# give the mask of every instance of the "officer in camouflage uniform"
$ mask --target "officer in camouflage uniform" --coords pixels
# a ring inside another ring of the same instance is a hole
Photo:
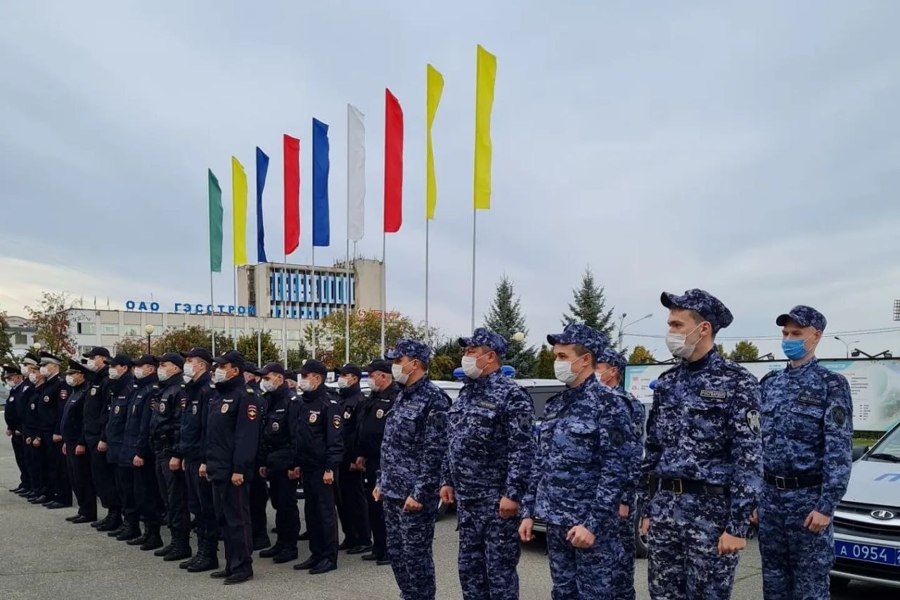
[[[620,538],[623,550],[621,567],[617,574],[615,599],[620,600],[635,600],[634,579],[635,555],[635,497],[643,456],[643,435],[646,416],[644,405],[635,397],[623,389],[622,384],[627,361],[624,356],[609,346],[599,358],[595,373],[600,382],[622,397],[629,408],[633,431],[631,444],[629,477],[619,506],[620,528]]]
[[[457,340],[464,349],[462,367],[466,376],[465,385],[448,412],[449,441],[443,464],[441,498],[447,504],[458,501],[459,548],[458,565],[463,597],[467,600],[518,599],[519,583],[516,568],[521,552],[517,533],[520,504],[527,487],[534,450],[533,437],[534,408],[530,395],[508,377],[500,374],[501,361],[507,350],[507,340],[487,328],[477,328],[472,337]]]
[[[552,600],[599,600],[612,598],[622,550],[619,535],[619,508],[629,473],[630,443],[633,428],[628,407],[621,398],[599,382],[594,374],[597,359],[609,344],[604,335],[582,324],[571,324],[560,334],[546,336],[555,353],[555,376],[569,388],[548,400],[539,433],[537,454],[533,463],[529,487],[522,509],[523,517],[519,532],[524,542],[533,539],[533,519],[538,516],[547,522],[547,543],[553,587]]]
[[[395,381],[404,386],[388,416],[382,446],[381,469],[373,495],[376,500],[383,499],[389,559],[403,600],[434,600],[436,592],[433,552],[434,525],[439,501],[440,472],[446,441],[449,397],[433,384],[427,374],[431,351],[425,343],[402,338],[386,357],[393,361],[392,372]]]
[[[835,507],[846,491],[852,464],[852,402],[847,378],[818,364],[815,351],[826,326],[825,316],[809,306],[795,306],[789,313],[780,315],[775,323],[783,328],[783,350],[790,362],[784,370],[770,372],[761,380],[764,481],[759,507],[760,551],[762,558],[764,593],[765,600],[827,600],[829,596],[829,573],[834,560],[832,518]]]
[[[704,290],[693,289],[680,296],[663,292],[660,302],[669,309],[667,347],[682,362],[658,377],[647,427],[646,454],[642,467],[641,500],[649,495],[650,474],[659,478],[659,489],[645,511],[642,530],[650,533],[649,591],[654,600],[729,598],[740,552],[745,548],[751,513],[761,486],[761,453],[759,429],[759,387],[756,378],[744,368],[718,355],[713,337],[732,322],[733,316],[723,303]]]

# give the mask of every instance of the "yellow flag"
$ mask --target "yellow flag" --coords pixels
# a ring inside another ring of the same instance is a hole
[[[492,160],[491,123],[491,116],[494,97],[494,88],[496,76],[496,57],[479,45],[477,49],[476,113],[475,126],[474,204],[475,209],[489,209],[491,196],[491,164]]]
[[[434,215],[437,197],[436,181],[432,140],[432,128],[442,93],[444,82],[442,75],[430,63],[427,67],[427,138],[426,142],[427,150],[426,205],[426,213],[427,219],[434,219]]]
[[[247,180],[244,168],[236,157],[232,157],[233,210],[233,261],[235,266],[247,264],[246,243],[247,199]]]

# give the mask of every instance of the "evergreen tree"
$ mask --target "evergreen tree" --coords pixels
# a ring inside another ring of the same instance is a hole
[[[583,274],[580,287],[573,291],[574,303],[569,304],[569,313],[563,314],[562,325],[566,326],[573,323],[580,322],[599,331],[611,337],[614,328],[613,315],[613,308],[606,309],[605,289],[596,283],[592,272],[588,266]]]
[[[536,357],[536,351],[534,347],[526,347],[525,342],[528,332],[525,320],[521,310],[520,299],[516,297],[512,283],[507,276],[503,276],[497,286],[494,299],[485,318],[484,326],[505,338],[508,343],[507,354],[502,363],[516,368],[516,378],[529,378],[534,376]],[[524,337],[515,334],[521,333]],[[515,338],[522,337],[521,341]]]
[[[546,345],[542,345],[537,357],[535,372],[534,377],[544,379],[555,379],[554,364],[554,356],[552,348]]]

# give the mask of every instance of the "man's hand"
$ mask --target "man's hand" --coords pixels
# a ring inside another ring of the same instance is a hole
[[[291,480],[296,480],[300,478],[301,474],[301,472],[300,467],[295,467],[294,469],[288,470],[287,475],[288,473],[288,478]]]
[[[582,525],[576,525],[569,530],[566,538],[575,548],[584,549],[590,548],[594,545],[596,538],[594,534],[593,534]]]
[[[442,486],[439,493],[441,501],[445,504],[453,504],[455,501],[455,489],[451,486]]]
[[[650,524],[650,519],[645,517],[641,521],[640,533],[644,536],[648,535]]]
[[[170,471],[176,472],[182,469],[182,460],[176,457],[171,457],[169,463],[169,467]]]
[[[825,529],[831,522],[831,518],[826,515],[816,511],[812,511],[806,518],[804,522],[804,527],[814,533],[819,533]]]
[[[64,443],[62,446],[61,451],[64,456],[67,455],[67,445]]]
[[[359,468],[359,470],[364,471],[365,471],[366,465],[366,458],[361,456],[356,459],[355,463]]]
[[[373,490],[372,494],[373,498],[376,502],[378,502],[382,501],[382,495],[378,486],[376,486]]]
[[[718,551],[719,555],[736,554],[746,548],[746,539],[744,538],[732,536],[726,532],[723,532],[719,539],[718,546]]]
[[[198,473],[201,478],[208,479],[207,470],[207,466],[204,462],[199,466]]]
[[[26,445],[31,446],[32,446],[33,441],[31,437],[26,437],[25,440]]]
[[[13,433],[11,429],[7,428],[6,431],[6,436],[8,437],[12,437]]]
[[[403,510],[407,512],[419,512],[423,510],[423,505],[417,501],[410,495],[406,500],[404,504]]]
[[[232,484],[237,487],[241,486],[244,482],[244,475],[239,473],[233,473],[231,479]]]
[[[620,503],[618,512],[620,519],[627,519],[630,513],[630,508],[628,504]]]
[[[107,443],[103,441],[99,441],[97,447],[97,451],[103,453],[101,452],[106,452],[108,449]]]
[[[134,467],[138,467],[139,468],[144,466],[144,460],[139,456],[135,456],[133,459],[132,463]]]
[[[501,518],[508,519],[516,517],[519,512],[520,504],[504,496],[500,499],[499,510],[499,514]]]
[[[364,471],[364,468],[360,467],[357,463],[358,462],[353,462],[349,464],[349,471],[352,472],[360,472]]]
[[[268,470],[267,472],[267,467],[263,466],[259,466],[259,475],[263,478],[267,478]]]
[[[750,519],[750,523],[753,525],[758,525],[759,521],[757,509],[754,509],[751,514]]]
[[[526,518],[521,520],[521,522],[518,531],[520,539],[524,542],[529,542],[534,539],[533,532],[533,526],[534,522],[533,519]]]
[[[86,452],[86,447],[85,445],[77,444],[75,448],[75,455],[78,456],[83,456]]]
[[[52,441],[55,443],[61,443],[63,440],[62,436],[57,434],[54,434],[52,437]]]
[[[323,483],[326,485],[332,485],[334,482],[334,476],[333,471],[329,470],[328,470],[324,472],[323,477]]]
[[[32,442],[34,447],[38,449],[41,445],[41,440],[39,437],[35,437]]]

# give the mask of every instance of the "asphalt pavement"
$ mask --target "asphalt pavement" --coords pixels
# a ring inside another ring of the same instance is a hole
[[[64,521],[75,509],[48,510],[29,504],[19,497],[6,491],[17,484],[17,473],[9,441],[0,437],[0,596],[3,600],[92,598],[97,600],[130,598],[159,599],[187,598],[202,600],[261,597],[300,600],[397,600],[399,594],[389,567],[378,567],[355,556],[341,555],[337,572],[314,576],[292,570],[291,565],[274,565],[270,559],[254,558],[254,579],[246,584],[227,587],[203,574],[189,574],[168,563],[96,532],[87,525],[74,525]],[[438,599],[445,600],[462,598],[456,570],[457,539],[454,515],[448,515],[437,524],[434,548],[437,576]],[[550,576],[544,545],[537,541],[524,547],[519,567],[522,600],[545,600],[550,597]],[[751,541],[740,563],[732,599],[759,600],[762,596],[760,556],[755,541]],[[858,598],[865,595],[868,600],[885,600],[896,597],[887,590],[853,584],[846,593],[833,598]],[[636,567],[637,598],[647,600],[647,560],[638,560]],[[300,559],[307,557],[305,544],[301,542]],[[270,527],[274,522],[274,514],[270,511]]]

